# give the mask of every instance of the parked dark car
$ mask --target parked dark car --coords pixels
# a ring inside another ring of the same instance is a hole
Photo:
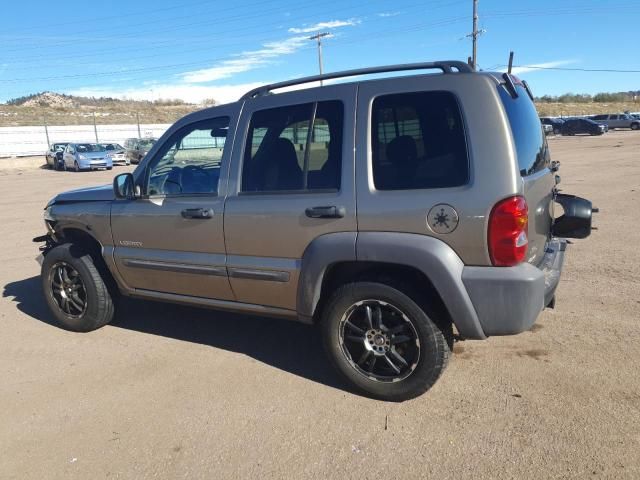
[[[125,140],[124,148],[127,162],[134,164],[138,164],[145,156],[155,143],[157,139],[153,138],[144,138],[140,139],[136,138],[129,138]]]
[[[578,134],[601,135],[607,131],[607,126],[599,124],[590,119],[578,118],[573,118],[571,119],[567,119],[563,124],[561,130],[562,135],[574,135]]]
[[[557,135],[561,134],[562,125],[564,124],[564,120],[559,118],[545,117],[541,117],[540,119],[542,124],[545,125],[550,125],[553,129],[553,133]]]
[[[58,170],[62,170],[63,166],[63,153],[65,149],[69,142],[64,142],[62,143],[56,143],[52,144],[45,154],[46,162],[47,166],[54,169]]]

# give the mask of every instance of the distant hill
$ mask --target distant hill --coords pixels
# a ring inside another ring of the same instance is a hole
[[[69,108],[85,106],[94,107],[102,107],[116,104],[137,105],[175,106],[182,105],[192,105],[180,99],[162,99],[151,101],[123,99],[119,99],[108,97],[86,97],[62,94],[48,91],[32,94],[8,100],[5,104],[11,106],[64,108]],[[210,103],[210,100],[204,103]]]
[[[69,95],[47,91],[11,99],[0,106],[0,126],[18,126],[41,125],[46,121],[48,125],[70,125],[91,123],[95,114],[97,124],[105,124],[136,123],[139,118],[140,123],[172,123],[179,118],[190,112],[217,104],[214,99],[209,99],[200,104],[191,104],[179,99],[163,99],[152,101],[145,101],[104,97],[98,98]]]

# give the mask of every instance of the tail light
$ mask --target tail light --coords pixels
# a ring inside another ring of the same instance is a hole
[[[521,196],[512,196],[497,203],[492,210],[489,220],[488,237],[489,252],[492,264],[496,266],[513,266],[523,261],[527,252],[528,242],[527,232],[528,228],[528,208],[525,198]]]

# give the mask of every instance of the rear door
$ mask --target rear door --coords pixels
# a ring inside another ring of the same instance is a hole
[[[246,102],[242,114],[234,149],[228,196],[225,207],[225,237],[228,256],[227,264],[231,286],[239,302],[295,310],[301,259],[306,249],[315,238],[333,232],[356,231],[356,211],[354,185],[354,141],[356,85],[338,85],[261,97]]]
[[[555,185],[555,178],[550,169],[550,155],[545,135],[539,127],[538,116],[534,105],[524,88],[520,85],[516,85],[517,98],[512,98],[506,89],[500,88],[500,95],[508,117],[511,128],[516,150],[518,163],[523,184],[523,193],[527,201],[529,214],[529,225],[528,236],[529,244],[527,261],[536,265],[541,259],[544,254],[546,242],[549,237],[553,219],[553,192]]]

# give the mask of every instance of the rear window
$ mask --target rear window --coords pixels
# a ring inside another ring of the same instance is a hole
[[[374,183],[377,190],[399,190],[440,188],[460,186],[468,183],[469,173],[467,151],[461,113],[456,99],[451,92],[434,91],[397,94],[381,96],[374,100],[372,110],[372,162]]]
[[[503,86],[499,86],[499,92],[509,120],[516,148],[519,169],[522,176],[527,176],[537,172],[547,167],[550,160],[546,140],[538,118],[536,110],[525,89],[517,84],[516,89],[519,96],[514,99]]]

